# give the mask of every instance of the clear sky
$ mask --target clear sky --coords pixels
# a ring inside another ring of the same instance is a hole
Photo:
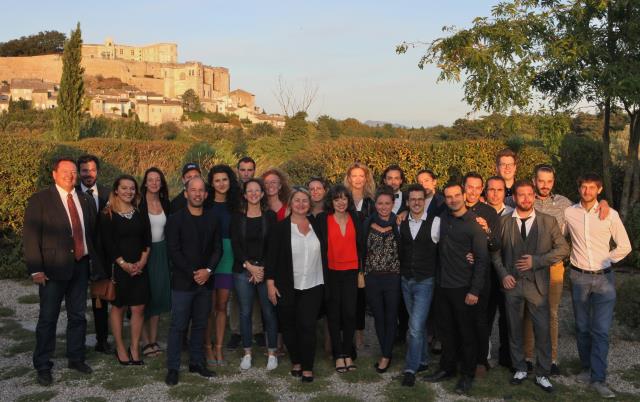
[[[318,98],[309,112],[312,119],[324,113],[338,118],[354,117],[360,120],[379,120],[419,127],[451,123],[468,112],[469,108],[462,100],[462,90],[460,84],[436,83],[438,70],[431,65],[420,71],[416,66],[422,52],[416,48],[403,55],[395,55],[395,45],[403,41],[429,41],[443,35],[441,29],[444,25],[468,26],[474,17],[488,15],[496,0],[416,1],[284,1],[188,1],[139,0],[105,2],[83,1],[17,1],[2,1],[3,22],[0,26],[0,42],[45,30],[56,30],[68,33],[80,21],[85,43],[102,43],[108,35],[117,43],[141,45],[157,42],[174,42],[178,44],[178,61],[196,60],[210,65],[230,68],[232,89],[241,88],[256,94],[256,103],[272,114],[280,111],[273,94],[279,74],[288,82],[301,88],[306,78],[319,86]]]

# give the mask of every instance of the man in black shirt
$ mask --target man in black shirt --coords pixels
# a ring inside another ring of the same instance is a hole
[[[167,347],[167,361],[168,373],[165,381],[169,386],[178,384],[178,372],[180,364],[181,341],[191,319],[192,322],[189,350],[190,358],[189,371],[197,373],[205,377],[211,377],[216,374],[206,368],[204,350],[204,335],[211,307],[213,282],[212,271],[217,266],[222,254],[221,230],[217,219],[212,210],[202,208],[207,195],[204,180],[199,176],[193,178],[186,183],[185,195],[187,202],[187,207],[180,210],[169,217],[166,230],[168,250],[172,265],[172,314]]]
[[[494,233],[496,233],[498,224],[498,216],[495,209],[480,201],[481,196],[484,188],[484,182],[482,176],[475,172],[469,172],[464,176],[463,181],[465,200],[466,207],[478,216],[478,222],[486,234],[488,243],[489,251],[494,251],[496,242],[494,238]],[[499,292],[496,276],[492,269],[487,269],[484,286],[481,292],[477,307],[477,313],[474,317],[477,337],[477,360],[476,377],[483,378],[489,366],[487,358],[488,356],[489,336],[491,330],[488,325],[488,309],[489,301],[493,292]]]
[[[440,232],[438,248],[439,264],[436,270],[436,288],[438,333],[442,340],[443,348],[440,364],[440,370],[432,375],[425,377],[426,381],[437,382],[453,377],[456,371],[458,351],[461,352],[461,367],[462,375],[456,386],[456,393],[465,394],[470,390],[475,373],[477,354],[476,330],[474,325],[480,293],[484,286],[489,260],[486,234],[476,221],[477,215],[465,207],[463,186],[451,183],[444,188],[445,201],[449,210],[440,216]],[[473,253],[475,263],[470,263],[467,258],[467,253]]]

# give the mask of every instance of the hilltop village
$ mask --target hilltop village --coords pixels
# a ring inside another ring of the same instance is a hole
[[[229,68],[209,66],[197,61],[178,62],[178,51],[176,43],[159,43],[142,46],[116,44],[112,38],[107,38],[103,44],[82,44],[82,65],[85,70],[85,86],[86,108],[91,116],[103,116],[111,118],[121,118],[135,114],[143,122],[154,125],[185,120],[182,97],[189,90],[198,97],[203,111],[237,115],[239,119],[245,119],[255,123],[265,122],[279,127],[284,125],[284,117],[279,115],[269,115],[256,105],[254,94],[242,89],[231,90]],[[8,109],[10,102],[22,100],[31,102],[31,107],[38,109],[48,109],[57,107],[57,93],[62,72],[62,58],[60,54],[23,57],[0,57],[0,112]]]

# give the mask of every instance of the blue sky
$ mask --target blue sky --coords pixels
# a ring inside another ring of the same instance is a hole
[[[378,120],[414,126],[449,124],[469,111],[469,107],[462,101],[462,90],[460,84],[436,83],[438,71],[431,65],[420,71],[416,66],[421,53],[417,48],[404,55],[395,55],[395,45],[403,41],[429,41],[442,35],[441,28],[445,25],[468,26],[474,17],[488,14],[497,0],[417,1],[247,1],[242,2],[196,1],[115,1],[110,8],[104,6],[109,2],[77,1],[3,1],[3,23],[0,27],[0,42],[45,30],[57,30],[67,33],[80,21],[85,43],[102,43],[107,36],[113,37],[115,42],[140,45],[157,42],[174,42],[178,44],[178,61],[197,60],[209,65],[229,67],[231,74],[231,87],[244,89],[256,94],[256,103],[272,113],[280,112],[273,94],[279,74],[290,84],[300,87],[306,78],[319,86],[317,99],[310,111],[310,117],[327,114],[337,118],[355,117],[360,120]]]

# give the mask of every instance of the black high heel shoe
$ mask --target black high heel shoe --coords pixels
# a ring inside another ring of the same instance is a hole
[[[117,348],[115,348],[114,353],[116,358],[120,365],[126,366],[131,364],[131,360],[125,360],[127,361],[120,360]]]
[[[133,365],[137,366],[144,365],[144,361],[142,360],[134,360],[132,355],[130,347],[128,348],[129,360],[130,358],[129,365]]]

